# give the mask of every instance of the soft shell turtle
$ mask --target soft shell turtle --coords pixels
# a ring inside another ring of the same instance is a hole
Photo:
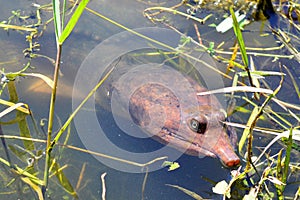
[[[139,126],[161,143],[169,145],[187,154],[197,156],[204,155],[214,157],[219,157],[224,164],[229,167],[235,166],[240,163],[240,159],[235,153],[229,137],[224,127],[221,122],[225,120],[225,115],[219,102],[216,97],[212,95],[200,96],[195,95],[199,92],[207,91],[194,80],[169,67],[144,66],[142,67],[134,68],[121,77],[114,85],[113,90],[113,97],[121,104],[123,108],[128,110],[130,116],[133,122]]]

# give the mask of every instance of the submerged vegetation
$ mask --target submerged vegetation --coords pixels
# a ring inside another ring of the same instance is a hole
[[[227,113],[235,122],[225,122],[226,126],[234,127],[241,132],[238,144],[239,155],[245,159],[239,168],[231,171],[231,180],[217,180],[212,189],[214,193],[222,195],[224,199],[300,199],[299,175],[300,159],[299,161],[300,147],[299,114],[300,106],[299,77],[296,73],[300,65],[299,42],[300,5],[293,1],[236,1],[235,4],[217,1],[190,1],[184,0],[177,4],[167,6],[146,1],[137,1],[147,7],[143,12],[144,16],[156,25],[163,26],[178,32],[181,36],[178,47],[174,48],[139,33],[88,7],[88,0],[70,2],[55,0],[52,4],[44,5],[32,4],[36,11],[27,15],[20,10],[12,11],[12,16],[0,23],[0,28],[8,32],[14,31],[25,35],[28,47],[22,52],[27,59],[27,64],[20,70],[13,72],[8,66],[1,69],[1,93],[0,134],[2,147],[0,161],[2,165],[1,176],[0,195],[26,194],[30,200],[33,196],[37,199],[53,198],[78,199],[78,191],[83,187],[82,178],[86,164],[82,163],[81,173],[72,175],[78,179],[75,185],[64,172],[70,166],[61,160],[66,149],[83,152],[139,167],[145,172],[141,193],[143,200],[148,177],[147,166],[162,160],[171,171],[183,166],[179,163],[167,161],[165,157],[160,157],[145,163],[138,163],[97,152],[93,152],[73,146],[68,141],[72,132],[70,124],[85,103],[111,74],[115,68],[111,68],[68,118],[63,122],[58,131],[53,134],[55,102],[59,77],[62,52],[66,39],[69,37],[83,12],[88,12],[116,26],[139,36],[151,42],[167,48],[171,52],[162,52],[148,53],[149,57],[159,55],[178,66],[183,67],[180,55],[183,55],[193,62],[205,62],[189,54],[191,46],[200,51],[204,49],[215,61],[225,68],[212,68],[215,73],[220,74],[232,87],[221,88],[208,93],[224,93],[228,98],[229,104]],[[29,106],[20,100],[17,92],[16,79],[30,76],[41,79],[52,89],[47,122],[47,130],[43,132],[44,122],[38,123]],[[55,59],[39,54],[40,46],[37,39],[43,37],[43,33],[50,25],[54,21],[57,54]],[[41,73],[32,73],[32,60],[38,57],[46,58],[55,65],[53,79]],[[220,40],[209,36],[210,32],[202,32],[201,26],[209,27],[223,33],[228,32],[233,28],[234,37]],[[195,199],[204,199],[199,195],[187,189],[182,185],[167,184],[168,186],[181,191]],[[260,32],[251,31],[242,32],[256,20],[263,20]],[[274,139],[259,149],[253,143],[263,137],[270,138],[270,134]],[[106,187],[104,172],[101,177],[102,189],[102,199],[105,199]],[[3,126],[18,127],[14,134],[7,134]],[[192,24],[193,30],[186,31],[181,26],[182,21]],[[51,19],[42,19],[41,12],[52,12]],[[283,146],[279,149],[269,148],[278,141]],[[270,44],[263,43],[264,38],[277,40]],[[286,192],[287,186],[293,189]],[[63,189],[56,194],[57,188]],[[9,96],[5,99],[5,91]]]

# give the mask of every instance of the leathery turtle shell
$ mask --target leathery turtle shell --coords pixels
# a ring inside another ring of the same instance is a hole
[[[220,103],[214,95],[197,96],[197,93],[207,91],[194,80],[169,67],[159,67],[150,65],[132,69],[113,84],[113,93],[115,98],[121,104],[123,108],[128,110],[133,122],[139,126],[155,139],[164,144],[167,144],[187,154],[197,156],[204,155],[214,157],[219,157],[224,164],[229,167],[235,166],[240,163],[240,159],[235,153],[227,133],[221,122],[225,120],[225,115]]]

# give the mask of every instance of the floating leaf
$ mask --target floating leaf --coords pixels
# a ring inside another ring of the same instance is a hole
[[[179,163],[176,162],[164,161],[162,165],[162,167],[169,167],[168,171],[172,171],[180,167]]]

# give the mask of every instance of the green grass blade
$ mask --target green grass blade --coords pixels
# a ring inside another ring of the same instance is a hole
[[[41,185],[43,185],[43,181],[39,179],[39,178],[32,174],[26,171],[25,171],[21,168],[16,165],[15,165],[13,169],[12,167],[12,172],[16,173],[14,174],[20,175],[24,177],[28,177],[30,180],[36,184]],[[9,167],[10,167],[10,163],[6,160],[0,157],[0,163]]]
[[[285,184],[286,184],[288,176],[289,168],[290,168],[289,166],[291,157],[291,153],[293,142],[293,130],[291,127],[290,132],[287,142],[286,155],[284,162],[283,176],[281,181]],[[285,185],[283,185],[281,186],[282,192],[283,192],[285,188]]]
[[[61,185],[64,189],[66,191],[70,194],[76,199],[78,199],[77,193],[76,192],[70,182],[68,178],[67,178],[59,164],[57,163],[55,159],[53,159],[52,162],[52,170],[51,170],[56,176]]]
[[[66,8],[66,0],[63,0],[63,9],[62,16],[61,27],[64,27],[65,22]]]
[[[43,200],[44,199],[41,188],[29,178],[27,177],[23,177],[22,175],[21,179],[24,183],[28,184],[31,188],[32,189],[36,192],[37,195],[39,200]]]
[[[31,134],[28,126],[25,114],[21,112],[17,111],[17,115],[15,116],[22,118],[23,116],[23,119],[18,122],[18,124],[20,132],[20,136],[24,137],[31,138]],[[24,146],[27,150],[31,151],[35,150],[35,147],[33,142],[29,140],[27,141],[23,141],[24,145]]]
[[[72,31],[80,17],[82,13],[89,1],[90,0],[82,0],[75,11],[68,23],[64,29],[60,37],[59,38],[59,44],[63,44],[64,40],[65,41]]]
[[[60,8],[60,1],[58,0],[54,0],[52,1],[53,3],[53,11],[54,21],[54,25],[56,37],[57,41],[59,37],[60,38],[62,31],[61,17]]]
[[[258,116],[260,111],[259,107],[255,106],[253,109],[253,110],[246,125],[247,128],[244,129],[243,133],[238,145],[238,150],[241,155],[242,153],[242,149],[244,145],[249,134],[251,134],[251,128],[252,124],[254,124],[257,119],[257,115]]]
[[[245,67],[248,67],[248,58],[246,52],[246,50],[244,42],[241,31],[239,25],[239,24],[236,17],[232,7],[230,7],[230,12],[232,16],[233,22],[233,26],[235,34],[237,38],[239,44],[242,57],[242,59],[244,63]]]
[[[17,111],[16,116],[16,118],[22,119],[18,122],[18,124],[20,132],[20,136],[24,137],[31,138],[31,134],[28,126],[26,118],[27,114],[22,113],[24,112]],[[10,100],[15,103],[16,102],[18,102],[18,98],[17,91],[15,85],[15,83],[11,81],[11,82],[8,83],[8,89],[10,97]],[[32,141],[29,140],[23,141],[24,146],[27,150],[31,151],[35,149],[34,144]]]

